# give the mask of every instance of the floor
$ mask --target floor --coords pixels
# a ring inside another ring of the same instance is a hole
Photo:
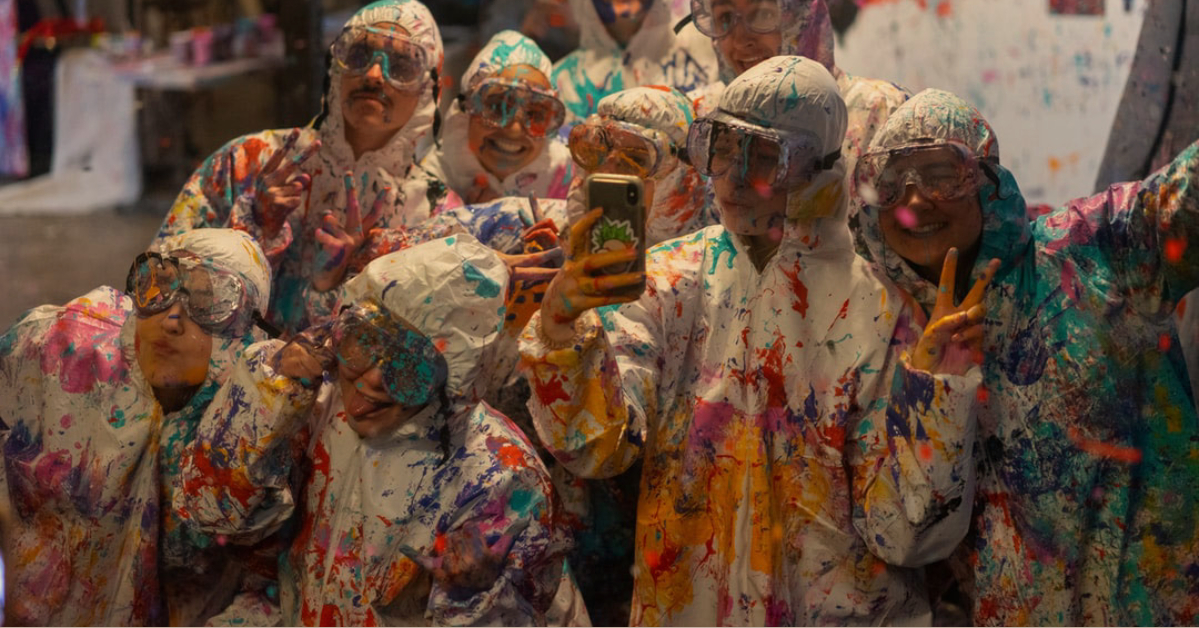
[[[133,259],[147,248],[166,212],[165,203],[161,213],[145,209],[116,211],[69,217],[0,217],[0,296],[0,331],[5,330],[30,308],[45,304],[62,304],[101,285],[110,285],[123,289],[126,275]]]

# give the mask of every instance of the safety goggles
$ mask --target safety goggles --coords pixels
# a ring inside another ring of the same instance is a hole
[[[372,368],[379,367],[384,384],[390,397],[405,407],[420,407],[434,399],[448,379],[448,364],[429,338],[398,320],[376,303],[369,301],[343,311],[335,332],[335,343],[340,369],[347,379],[354,380]]]
[[[783,15],[777,0],[750,0],[748,12],[743,13],[738,11],[732,0],[691,0],[692,20],[700,32],[713,39],[721,39],[729,35],[738,23],[742,23],[750,32],[757,34],[766,34],[777,32],[783,22]],[[801,9],[805,14],[810,10],[806,2]]]
[[[937,141],[912,144],[886,150],[869,153],[860,158],[855,169],[855,181],[858,193],[868,204],[887,209],[897,206],[905,199],[907,185],[914,185],[925,198],[934,201],[951,201],[961,199],[978,192],[982,181],[982,175],[976,156],[966,145],[950,141]]]
[[[470,94],[461,96],[467,113],[480,118],[491,127],[503,128],[518,120],[527,135],[531,137],[544,137],[556,133],[565,120],[565,107],[555,94],[551,92],[533,87],[516,80],[492,78],[483,80]]]
[[[680,150],[665,133],[638,125],[592,115],[584,123],[576,125],[570,132],[568,143],[572,156],[577,164],[588,172],[604,172],[630,175],[645,179],[659,179],[672,171],[681,155]]]
[[[713,115],[698,119],[692,124],[688,137],[688,151],[692,164],[702,174],[708,177],[734,176],[755,186],[764,186],[781,189],[796,183],[809,180],[818,173],[832,168],[840,156],[840,150],[824,156],[821,141],[815,134],[804,131],[780,131],[754,125],[722,111],[718,111]]]
[[[430,68],[427,52],[404,34],[372,27],[357,26],[345,29],[334,42],[331,49],[332,59],[340,70],[353,75],[366,74],[372,66],[379,62],[384,78],[395,88],[402,91],[413,91],[421,86],[425,74]]]
[[[232,338],[241,337],[256,324],[269,332],[273,331],[252,307],[251,288],[237,275],[211,267],[199,258],[166,256],[151,251],[136,257],[127,277],[126,290],[132,299],[136,313],[144,318],[167,310],[179,301],[190,319],[209,335]]]

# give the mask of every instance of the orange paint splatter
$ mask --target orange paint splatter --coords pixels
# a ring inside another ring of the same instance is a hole
[[[1062,166],[1062,162],[1058,159],[1054,157],[1050,157],[1048,161],[1049,168],[1052,174],[1057,174],[1061,170]]]
[[[1142,460],[1143,454],[1138,448],[1115,445],[1084,437],[1075,427],[1069,427],[1068,436],[1073,443],[1082,450],[1102,458],[1106,458],[1129,464],[1137,464]]]
[[[933,450],[930,444],[926,442],[921,442],[917,450],[921,461],[928,463],[932,461],[933,455]]]

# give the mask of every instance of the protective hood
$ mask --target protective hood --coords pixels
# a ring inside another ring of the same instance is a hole
[[[579,121],[594,112],[599,101],[607,95],[641,85],[666,84],[685,93],[706,85],[714,79],[717,71],[717,61],[706,39],[690,24],[676,35],[670,7],[665,0],[653,0],[640,28],[623,48],[610,34],[591,0],[570,0],[570,8],[580,28],[580,44],[578,49],[556,63],[552,79],[566,106],[568,121]]]
[[[812,133],[819,139],[822,155],[833,155],[841,150],[848,124],[847,111],[836,81],[826,68],[818,62],[802,57],[775,57],[758,64],[731,82],[721,96],[719,110],[751,123],[786,133]],[[848,196],[845,187],[845,157],[840,157],[831,169],[821,172],[809,183],[788,191],[788,227],[785,237],[797,237],[809,242],[838,248],[852,244],[847,225]]]
[[[562,198],[566,193],[573,163],[566,145],[556,136],[546,138],[542,152],[525,167],[500,179],[483,167],[469,147],[468,138],[470,117],[460,100],[455,100],[449,108],[442,131],[440,147],[428,155],[422,166],[464,198],[480,176],[485,179],[489,187],[503,196],[526,196],[531,193],[538,198]],[[535,68],[548,78],[552,75],[552,63],[534,41],[515,31],[506,30],[496,34],[474,58],[461,80],[462,93],[470,96],[481,81],[513,66],[526,65]]]
[[[358,180],[366,180],[376,189],[388,187],[401,192],[409,170],[431,143],[431,132],[436,110],[435,83],[432,76],[428,76],[415,110],[409,122],[381,149],[365,153],[356,160],[345,136],[345,124],[342,110],[341,73],[333,64],[329,70],[329,88],[324,97],[327,114],[319,130],[322,148],[313,160],[320,160],[324,176],[313,176],[311,197],[327,207],[344,207],[345,192],[342,175],[348,171],[354,172]],[[443,60],[443,47],[439,30],[429,10],[417,0],[383,0],[366,6],[353,16],[345,27],[368,26],[386,23],[400,25],[417,45],[425,50],[434,68],[440,73]]]
[[[270,300],[271,284],[271,271],[265,255],[257,242],[245,232],[229,229],[198,229],[164,239],[157,248],[163,255],[186,251],[201,257],[215,269],[236,274],[246,285],[250,303],[254,310],[265,317]],[[223,383],[225,374],[236,362],[245,348],[254,342],[265,339],[265,334],[253,326],[246,336],[238,338],[227,338],[213,337],[212,351],[205,385]],[[130,321],[122,333],[126,348],[132,348],[135,334],[134,326]],[[137,315],[132,315],[129,320],[133,321]],[[135,358],[130,364],[138,364]]]
[[[871,143],[870,152],[893,149],[921,141],[936,140],[951,140],[965,144],[996,176],[997,182],[987,176],[978,193],[983,216],[983,230],[981,246],[972,272],[976,277],[990,259],[999,258],[1003,264],[998,276],[1005,274],[1010,267],[1018,262],[1031,241],[1031,229],[1026,211],[1026,204],[1013,175],[999,163],[999,146],[994,131],[978,110],[962,99],[945,91],[929,89],[917,94],[893,113]],[[896,253],[887,246],[879,224],[879,207],[864,205],[859,214],[859,228],[855,235],[875,260],[881,260],[889,277],[910,293],[926,308],[935,303],[937,286],[923,279]]]
[[[834,53],[834,33],[828,8],[825,0],[777,0],[782,16],[782,26],[781,30],[782,42],[778,54],[784,56],[801,56],[821,62],[830,72],[836,73]],[[719,62],[720,79],[727,84],[737,76],[731,64],[720,51],[714,39],[712,44]],[[691,0],[693,14],[701,4],[710,4],[712,0]],[[807,15],[807,19],[798,19],[801,12]]]
[[[688,164],[680,160],[677,167],[662,179],[656,182],[653,203],[647,218],[647,243],[651,245],[693,232],[715,222],[706,211],[707,204],[707,189],[700,175]],[[665,133],[681,151],[686,149],[688,131],[694,119],[694,112],[690,101],[680,91],[664,86],[647,86],[627,90],[610,95],[600,101],[597,112],[600,116],[637,125]]]
[[[346,284],[344,304],[374,300],[394,315],[409,323],[431,340],[448,364],[447,395],[451,402],[472,404],[478,401],[489,382],[480,375],[484,359],[502,327],[505,313],[505,298],[509,280],[507,267],[495,253],[470,236],[462,235],[432,241],[380,257],[368,264],[362,273]]]

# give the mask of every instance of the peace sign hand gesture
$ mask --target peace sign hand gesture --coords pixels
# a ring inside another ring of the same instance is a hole
[[[278,234],[290,213],[299,207],[302,202],[304,192],[311,184],[311,176],[305,173],[296,174],[296,169],[320,150],[321,144],[319,139],[311,141],[299,154],[288,157],[293,150],[301,134],[301,129],[295,128],[288,134],[282,146],[274,152],[261,171],[258,180],[258,187],[255,194],[255,218],[268,240],[273,238]]]
[[[981,276],[960,304],[954,305],[957,267],[959,254],[957,248],[951,248],[945,258],[936,303],[927,326],[917,345],[911,362],[915,368],[936,374],[962,375],[976,362],[973,354],[981,352],[981,343],[984,331],[983,324],[986,314],[986,306],[982,303],[986,289],[1000,266],[1000,260],[992,259]]]
[[[322,224],[316,231],[315,236],[321,247],[317,257],[316,268],[312,282],[314,288],[319,291],[331,290],[342,281],[350,259],[365,241],[366,236],[379,220],[383,210],[391,200],[391,188],[387,187],[380,191],[376,197],[371,209],[365,217],[361,217],[358,197],[355,187],[352,173],[345,173],[345,182],[347,201],[344,226],[329,211],[322,216]]]

